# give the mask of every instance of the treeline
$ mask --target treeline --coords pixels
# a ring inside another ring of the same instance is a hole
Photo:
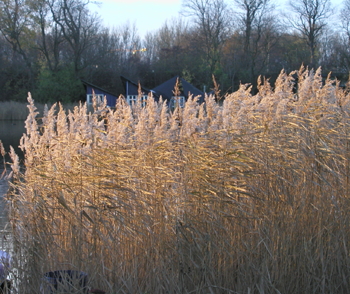
[[[340,9],[335,10],[329,0],[296,0],[281,9],[273,4],[272,0],[183,0],[181,13],[178,18],[167,21],[158,31],[148,34],[141,39],[134,25],[125,24],[115,29],[103,26],[101,16],[93,12],[90,0],[2,0],[0,4],[0,101],[10,100],[25,101],[29,90],[38,102],[52,102],[56,101],[69,102],[84,98],[84,90],[81,81],[83,79],[117,94],[124,92],[120,79],[121,74],[135,81],[140,81],[144,87],[152,88],[175,75],[180,75],[200,89],[208,91],[213,87],[213,74],[220,87],[221,94],[232,92],[237,89],[240,83],[254,83],[259,75],[267,76],[272,83],[282,68],[288,72],[297,69],[302,64],[311,68],[322,67],[325,73],[331,71],[340,79],[347,80],[350,64],[350,0],[345,0]],[[336,16],[336,23],[331,23],[330,16]]]

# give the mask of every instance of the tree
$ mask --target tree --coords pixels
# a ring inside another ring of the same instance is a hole
[[[39,75],[37,88],[32,95],[36,98],[35,100],[42,103],[53,102],[53,103],[59,101],[63,103],[69,103],[73,101],[77,101],[84,97],[84,88],[80,80],[76,78],[73,66],[63,68],[56,72],[53,72],[46,68],[42,68]]]
[[[350,71],[350,20],[349,16],[350,10],[350,0],[348,0],[343,3],[343,6],[339,16],[341,21],[340,28],[335,26],[333,27],[328,26],[324,32],[319,42],[320,44],[319,53],[320,51],[320,64],[324,72],[328,72],[331,71],[334,76],[339,80],[343,81],[348,79],[348,75]]]
[[[311,67],[316,67],[316,53],[318,45],[319,40],[324,29],[327,24],[327,18],[331,15],[332,11],[331,9],[330,0],[294,0],[289,2],[289,5],[296,14],[296,18],[291,18],[290,21],[292,27],[299,31],[306,42],[309,48],[310,54],[310,59],[309,63]]]
[[[50,7],[46,0],[40,0],[34,2],[35,13],[33,15],[34,22],[37,27],[37,41],[36,48],[41,52],[45,59],[47,64],[48,69],[53,72],[58,71],[61,64],[60,55],[64,41],[63,33],[59,25],[54,21],[50,12]]]
[[[155,86],[176,75],[180,75],[184,67],[188,66],[192,63],[189,61],[190,49],[190,44],[192,37],[190,28],[187,22],[180,18],[178,19],[173,19],[170,21],[166,21],[159,30],[155,33],[154,44],[156,45],[154,51],[158,58],[156,59],[152,68],[154,71],[154,76]],[[198,54],[199,50],[198,48],[197,53]]]
[[[33,69],[32,67],[35,57],[32,50],[34,46],[33,40],[35,39],[35,33],[33,29],[31,16],[33,11],[32,2],[28,0],[2,0],[0,3],[0,30],[6,41],[10,44],[14,54],[13,59],[17,57],[16,53],[21,56],[30,73],[30,78],[33,78]]]
[[[341,20],[340,26],[341,30],[336,33],[333,33],[330,42],[327,44],[331,47],[332,51],[329,57],[329,61],[333,66],[336,65],[337,72],[348,73],[350,70],[350,48],[349,50],[350,42],[350,0],[344,0],[342,8],[340,12],[340,22]]]
[[[89,0],[47,0],[49,5],[53,20],[60,28],[63,36],[71,51],[69,58],[73,61],[75,73],[77,74],[92,63],[94,56],[87,54],[88,49],[98,45],[99,39],[95,37],[98,36],[101,25],[101,21],[97,14],[92,14],[88,9]]]
[[[242,12],[239,17],[244,31],[244,51],[249,53],[251,46],[251,38],[253,29],[260,24],[262,19],[269,4],[268,0],[234,0]]]
[[[234,0],[239,10],[238,13],[239,27],[242,32],[243,38],[243,68],[247,68],[247,79],[250,81],[255,80],[256,72],[261,72],[265,66],[268,69],[267,65],[270,52],[271,49],[276,42],[279,34],[276,21],[277,17],[273,13],[274,7],[270,2],[270,0]],[[260,58],[260,68],[257,70],[257,63]]]
[[[88,58],[95,55],[94,62],[83,70],[84,78],[88,80],[88,81],[114,93],[119,94],[123,93],[124,89],[119,75],[124,75],[133,80],[137,81],[140,79],[139,70],[143,63],[142,57],[145,52],[141,46],[141,42],[137,32],[136,26],[129,23],[127,23],[121,26],[111,29],[105,29],[95,36],[99,41],[97,45],[89,48],[86,52]]]
[[[343,31],[346,35],[348,39],[349,43],[350,41],[350,4],[350,0],[346,0],[343,2],[343,6],[340,13],[341,27]]]
[[[222,0],[184,0],[183,3],[184,10],[183,15],[192,17],[197,30],[197,35],[195,36],[200,43],[198,49],[202,47],[205,51],[206,59],[205,61],[208,66],[207,78],[210,82],[212,75],[220,65],[221,50],[228,36],[228,32],[231,26],[230,24],[231,20],[229,16],[229,11],[226,3]]]

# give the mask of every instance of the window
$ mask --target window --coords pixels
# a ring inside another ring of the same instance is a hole
[[[139,95],[128,95],[127,98],[127,103],[130,105],[135,104],[137,102],[138,96]],[[147,95],[143,95],[142,97],[141,95],[141,105],[144,107],[146,104],[148,96]]]
[[[98,103],[102,103],[104,99],[104,96],[106,95],[102,94],[87,94],[87,104],[92,104],[93,102],[93,97],[95,96],[97,100]]]
[[[185,97],[183,96],[179,96],[175,97],[172,97],[170,101],[170,109],[175,109],[177,107],[183,108],[185,105]]]

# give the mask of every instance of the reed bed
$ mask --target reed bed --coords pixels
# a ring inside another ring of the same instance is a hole
[[[44,272],[62,269],[71,269],[87,272],[91,287],[104,289],[108,293],[349,293],[350,257],[348,252],[350,243],[349,191],[350,187],[349,94],[329,79],[323,83],[320,70],[314,72],[303,68],[297,73],[298,81],[293,80],[294,75],[281,72],[274,89],[265,81],[261,82],[257,95],[252,95],[248,85],[243,85],[219,106],[211,96],[206,97],[205,104],[199,105],[193,96],[184,107],[169,114],[165,102],[155,102],[150,96],[144,108],[138,102],[131,108],[121,98],[113,112],[104,105],[95,105],[94,112],[88,112],[84,103],[67,114],[61,105],[45,109],[39,126],[37,119],[38,113],[31,97],[29,97],[29,113],[26,123],[27,133],[20,142],[25,154],[25,172],[20,171],[13,152],[13,192],[9,196],[14,244],[14,273],[18,293],[38,293]]]
[[[12,120],[10,121],[16,120],[20,120],[24,121],[27,118],[28,114],[28,108],[27,108],[25,103],[22,103],[14,101],[6,101],[4,102],[0,102],[0,120]]]
[[[23,121],[27,118],[29,113],[28,108],[26,103],[24,103],[13,101],[2,101],[4,102],[0,102],[0,120],[8,120],[12,121],[19,120]],[[45,106],[45,104],[36,104],[36,106],[40,113],[43,113]],[[78,104],[75,104],[77,103],[69,105],[65,105],[65,110],[72,109]]]

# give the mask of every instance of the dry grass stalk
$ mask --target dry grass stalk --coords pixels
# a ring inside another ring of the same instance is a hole
[[[349,95],[328,79],[323,85],[318,70],[315,74],[304,69],[299,72],[298,93],[294,93],[292,76],[282,72],[273,91],[267,81],[259,84],[259,93],[253,96],[245,85],[226,98],[221,107],[216,104],[213,97],[206,97],[205,107],[190,98],[183,110],[175,115],[168,114],[165,103],[157,103],[150,97],[145,107],[130,107],[121,99],[114,112],[100,105],[91,113],[87,113],[85,104],[66,114],[61,106],[56,114],[56,105],[45,112],[40,133],[36,120],[36,108],[29,96],[30,112],[26,122],[27,132],[21,142],[26,154],[26,171],[14,183],[16,192],[11,197],[11,222],[14,234],[16,276],[19,293],[37,293],[44,272],[68,268],[88,273],[91,285],[111,293],[347,293],[350,273],[348,249],[350,238],[348,197],[349,185]],[[181,125],[175,120],[181,115]]]

